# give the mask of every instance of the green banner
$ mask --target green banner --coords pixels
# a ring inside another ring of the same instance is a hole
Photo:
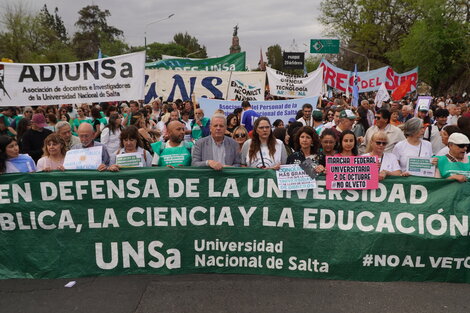
[[[246,71],[246,52],[241,52],[222,56],[224,57],[201,59],[196,60],[185,58],[167,59],[145,64],[146,69],[169,69],[180,70],[223,71]]]
[[[274,171],[258,169],[224,169],[220,171],[196,168],[147,168],[143,169],[125,169],[117,173],[108,172],[78,171],[2,175],[0,185],[0,278],[58,278],[109,275],[142,274],[227,273],[276,275],[315,278],[378,281],[425,281],[470,282],[470,249],[468,215],[470,204],[470,185],[442,179],[411,177],[386,178],[376,190],[327,191],[324,180],[317,180],[317,189],[279,192]]]

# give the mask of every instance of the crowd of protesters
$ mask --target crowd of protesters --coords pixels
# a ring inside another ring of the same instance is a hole
[[[340,96],[324,99],[318,104],[305,103],[295,118],[290,119],[286,126],[282,120],[273,121],[259,115],[246,100],[240,107],[229,113],[218,109],[213,116],[204,116],[204,110],[190,101],[163,102],[159,98],[147,106],[138,101],[73,105],[0,108],[0,173],[7,173],[64,170],[64,159],[68,150],[102,146],[102,164],[98,167],[99,171],[119,171],[121,167],[116,162],[117,155],[129,153],[139,153],[144,167],[157,166],[179,167],[184,166],[207,166],[219,171],[225,166],[237,166],[270,169],[277,169],[284,164],[299,164],[310,158],[317,174],[325,174],[326,156],[347,156],[370,155],[378,157],[379,177],[384,180],[387,176],[409,176],[406,170],[407,160],[411,157],[432,158],[432,162],[437,165],[436,176],[465,182],[470,175],[470,164],[466,153],[470,142],[470,103],[467,99],[435,98],[430,105],[416,105],[416,100],[389,101],[376,106],[373,99],[364,99],[356,106],[351,105],[350,100]]]

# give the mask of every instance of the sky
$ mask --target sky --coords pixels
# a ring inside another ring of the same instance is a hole
[[[321,0],[299,1],[292,2],[283,0],[257,1],[240,0],[236,1],[210,0],[175,0],[171,1],[147,0],[130,1],[123,0],[21,0],[32,12],[39,10],[46,3],[51,13],[57,7],[70,35],[76,31],[74,24],[78,18],[78,11],[85,6],[93,4],[99,6],[101,10],[109,10],[111,15],[108,19],[108,24],[118,28],[124,32],[124,40],[131,45],[144,45],[144,34],[147,33],[147,43],[158,42],[170,42],[175,34],[181,32],[187,32],[198,39],[199,43],[206,46],[208,56],[222,56],[228,54],[232,39],[233,27],[238,24],[238,33],[241,49],[247,53],[247,64],[252,68],[256,67],[260,58],[260,49],[265,53],[268,46],[278,44],[286,51],[293,52],[308,52],[310,39],[327,38],[324,33],[324,28],[319,21]],[[6,3],[12,3],[19,0],[0,0],[1,8]],[[175,15],[171,18],[157,23],[149,24],[169,16],[171,13]]]

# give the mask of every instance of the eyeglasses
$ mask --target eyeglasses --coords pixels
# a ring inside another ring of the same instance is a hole
[[[467,147],[468,149],[468,144],[454,144],[460,148],[466,148]]]
[[[379,116],[375,116],[376,121],[377,120],[379,120],[383,117]]]
[[[235,134],[234,137],[237,138],[245,138],[246,136],[246,134],[244,133],[238,133],[240,134]]]
[[[381,145],[385,146],[389,143],[388,142],[384,141],[375,141],[375,142],[377,145]]]
[[[327,116],[334,116],[334,114],[327,114]]]

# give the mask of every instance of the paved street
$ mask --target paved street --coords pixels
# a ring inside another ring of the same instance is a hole
[[[385,283],[358,282],[241,275],[217,275],[191,275],[169,276],[144,275],[111,277],[87,278],[76,279],[77,283],[73,288],[63,288],[70,279],[42,280],[0,280],[0,313],[80,312],[89,313],[106,313],[191,312],[296,312],[359,312],[366,313],[370,312],[393,313],[399,312],[426,313],[466,313],[470,312],[470,284],[422,283],[399,282]]]

